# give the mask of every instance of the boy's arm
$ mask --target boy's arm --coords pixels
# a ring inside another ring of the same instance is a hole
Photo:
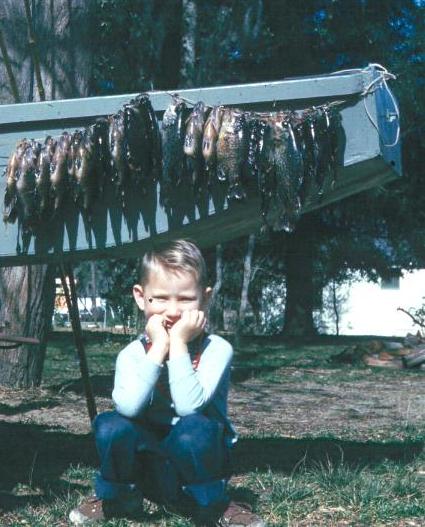
[[[176,356],[171,355],[168,363],[170,390],[176,413],[181,416],[187,415],[201,411],[213,398],[220,383],[229,370],[233,354],[232,346],[225,340],[217,336],[207,336],[206,341],[206,346],[201,356],[197,371],[194,370],[189,353],[180,353]]]
[[[114,386],[112,397],[117,411],[126,417],[133,418],[141,415],[151,399],[152,393],[161,371],[161,366],[146,354],[143,344],[139,341],[134,341],[118,355],[116,366]]]

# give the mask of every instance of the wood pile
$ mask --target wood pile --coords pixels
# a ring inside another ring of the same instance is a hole
[[[403,369],[413,369],[413,368],[425,370],[425,337],[419,334],[415,335],[409,334],[401,341],[373,340],[348,347],[339,354],[333,357],[332,361],[338,363],[353,364],[364,364],[374,367],[383,367]]]

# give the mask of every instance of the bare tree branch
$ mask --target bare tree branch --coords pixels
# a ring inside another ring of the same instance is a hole
[[[24,0],[25,6],[26,16],[28,28],[28,41],[30,48],[34,65],[34,69],[36,77],[37,84],[39,95],[41,101],[46,101],[45,92],[41,76],[40,61],[38,50],[32,25],[32,18],[30,5],[29,0]]]
[[[422,322],[409,312],[408,311],[404,309],[399,307],[398,309],[397,307],[397,311],[400,311],[404,313],[410,317],[414,323],[418,325],[422,328],[425,328],[425,323],[423,322]]]
[[[15,77],[12,68],[6,45],[4,39],[2,29],[0,26],[0,47],[4,62],[7,72],[9,78],[10,86],[15,102],[17,103],[21,102],[19,94]]]

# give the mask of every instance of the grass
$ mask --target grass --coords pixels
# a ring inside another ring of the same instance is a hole
[[[287,439],[278,434],[268,436],[252,431],[252,435],[242,437],[235,455],[235,475],[229,488],[234,499],[251,503],[272,527],[314,527],[425,526],[425,477],[424,428],[407,422],[393,424],[394,433],[385,435],[371,445],[369,436],[355,443],[320,432],[309,437]],[[65,527],[68,512],[92,491],[92,482],[96,467],[96,458],[88,450],[93,439],[55,431],[47,431],[31,423],[10,425],[9,433],[18,433],[19,441],[5,433],[3,444],[15,446],[25,439],[33,443],[38,441],[41,459],[43,445],[49,450],[55,472],[43,471],[34,455],[15,455],[19,465],[14,476],[0,476],[0,504],[4,508],[0,514],[0,525],[7,527]],[[342,340],[332,344],[308,343],[303,345],[256,339],[243,343],[235,358],[235,387],[244,380],[259,379],[271,385],[286,383],[285,371],[296,373],[298,383],[332,384],[342,386],[373,376],[376,381],[392,384],[395,391],[400,380],[418,380],[425,373],[416,371],[373,370],[363,367],[350,368],[332,363],[331,358],[348,344]],[[70,333],[56,333],[48,346],[43,388],[57,393],[60,388],[79,379],[79,370]],[[99,333],[85,333],[90,369],[92,376],[112,376],[116,354],[130,340],[124,336]],[[190,520],[173,515],[152,504],[147,504],[146,521],[139,523],[123,520],[104,521],[104,527],[156,526],[161,527],[192,527]],[[416,445],[414,455],[404,457],[398,454],[391,460],[384,456],[368,457],[365,453],[368,448],[383,448],[394,444],[394,437],[402,437],[397,444],[400,452],[407,449],[410,443]],[[329,445],[333,445],[333,455],[328,455]],[[284,461],[293,454],[289,464]]]

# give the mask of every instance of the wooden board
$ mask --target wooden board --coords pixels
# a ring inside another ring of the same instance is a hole
[[[228,204],[224,187],[217,183],[202,203],[195,204],[186,189],[181,189],[181,207],[172,217],[168,216],[158,201],[158,188],[152,188],[150,197],[135,196],[125,217],[117,199],[111,191],[97,204],[92,227],[87,230],[80,214],[72,208],[46,226],[40,234],[28,240],[24,255],[16,249],[20,245],[17,225],[0,225],[0,266],[57,261],[136,256],[162,240],[188,235],[205,247],[257,230],[260,225],[258,193],[253,189],[244,203]],[[341,165],[337,183],[334,188],[328,188],[323,196],[313,200],[305,206],[304,212],[322,207],[368,188],[383,184],[401,175],[400,145],[387,146],[395,132],[394,118],[390,115],[391,103],[382,87],[363,98],[359,95],[378,73],[371,69],[369,71],[291,79],[276,82],[181,90],[178,95],[194,102],[201,100],[210,105],[221,104],[253,109],[269,109],[284,108],[301,109],[336,100],[346,100],[341,110],[343,133],[341,148]],[[1,106],[0,111],[0,171],[4,167],[18,140],[24,137],[42,139],[48,135],[58,136],[65,129],[69,131],[86,126],[99,116],[113,114],[135,95],[126,95]],[[170,101],[170,94],[165,92],[150,92],[150,97],[159,119]],[[4,196],[5,178],[0,178],[0,196]]]

